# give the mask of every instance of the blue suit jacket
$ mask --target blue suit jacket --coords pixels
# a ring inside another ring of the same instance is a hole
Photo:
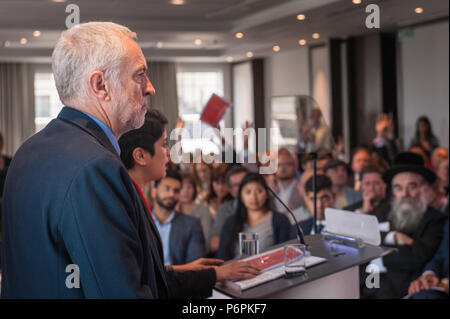
[[[56,119],[45,128],[25,142],[17,152],[10,166],[5,186],[3,204],[3,276],[1,293],[3,298],[166,298],[170,296],[164,269],[159,234],[124,166],[104,132],[91,118],[72,108],[64,107]],[[66,278],[72,273],[65,273],[68,264],[76,264],[80,271],[80,288],[66,288]]]
[[[444,229],[444,237],[437,252],[435,254],[431,261],[425,266],[425,271],[430,270],[434,272],[438,278],[449,278],[449,220],[447,219]]]
[[[172,222],[170,236],[170,246],[169,248],[171,260],[173,265],[178,265],[185,264],[205,256],[206,252],[205,247],[205,242],[201,225],[199,220],[200,219],[177,212]]]

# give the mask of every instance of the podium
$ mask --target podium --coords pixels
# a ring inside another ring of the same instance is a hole
[[[246,299],[359,299],[360,295],[360,285],[359,266],[379,257],[389,254],[394,249],[369,245],[359,248],[335,244],[332,245],[328,242],[323,240],[321,234],[308,236],[305,238],[306,242],[310,247],[310,251],[313,256],[322,257],[328,259],[324,263],[311,267],[306,270],[306,275],[288,279],[284,277],[279,278],[241,292],[227,287],[220,283],[216,284],[215,290],[222,294],[231,298]],[[287,244],[299,242],[296,239],[270,248],[271,249],[282,247]]]

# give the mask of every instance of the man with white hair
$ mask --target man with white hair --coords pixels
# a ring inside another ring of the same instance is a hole
[[[409,283],[420,275],[424,266],[433,256],[439,245],[443,235],[443,227],[446,216],[429,206],[423,194],[424,185],[432,183],[436,180],[436,175],[424,166],[424,162],[421,156],[413,153],[405,152],[397,155],[394,161],[394,165],[383,173],[383,180],[391,186],[393,195],[389,213],[385,215],[387,220],[379,220],[390,222],[390,232],[382,233],[383,245],[395,247],[396,251],[378,260],[377,264],[381,275],[379,288],[373,288],[363,287],[362,297],[385,298],[400,298],[407,295]],[[361,282],[364,286],[365,279]]]
[[[146,74],[147,66],[143,53],[136,41],[136,34],[123,26],[108,22],[92,22],[78,25],[62,33],[53,52],[53,72],[60,99],[65,106],[57,117],[41,131],[26,141],[20,148],[11,164],[5,186],[3,202],[3,267],[2,298],[166,298],[170,296],[158,245],[158,234],[119,156],[120,150],[117,140],[123,133],[141,127],[145,119],[147,96],[156,93]]]

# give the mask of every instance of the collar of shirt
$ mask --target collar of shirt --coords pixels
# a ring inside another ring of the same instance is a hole
[[[172,211],[168,219],[164,223],[160,223],[159,221],[153,213],[152,215],[153,219],[158,227],[162,227],[170,225],[175,216],[175,211]]]
[[[88,113],[81,111],[81,112],[89,117],[97,123],[104,132],[108,138],[119,156],[120,156],[120,148],[118,142],[110,128],[107,126],[101,121],[95,117]]]

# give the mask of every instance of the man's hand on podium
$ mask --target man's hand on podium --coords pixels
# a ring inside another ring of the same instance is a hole
[[[248,279],[253,278],[260,274],[260,269],[256,266],[247,262],[241,262],[237,261],[233,262],[220,266],[215,266],[216,274],[216,281],[218,282],[226,280],[244,279]]]

